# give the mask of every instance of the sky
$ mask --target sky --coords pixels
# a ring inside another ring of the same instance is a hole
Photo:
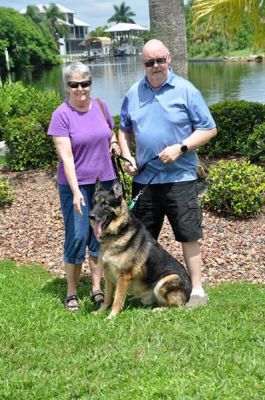
[[[119,6],[122,2],[122,0],[79,0],[75,1],[71,0],[47,0],[49,1],[42,0],[38,1],[30,0],[0,0],[0,7],[10,7],[19,11],[28,5],[39,4],[48,4],[52,2],[59,4],[75,12],[75,17],[90,25],[89,30],[90,31],[94,30],[97,26],[112,25],[114,24],[107,24],[107,20],[114,14],[114,10],[113,6],[114,4]],[[126,5],[130,6],[132,10],[136,15],[133,19],[136,23],[145,27],[150,27],[149,17],[148,0],[125,0]]]

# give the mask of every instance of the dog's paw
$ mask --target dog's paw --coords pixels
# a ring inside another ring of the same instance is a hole
[[[109,320],[113,320],[116,316],[118,314],[110,313],[106,319]]]
[[[95,310],[97,311],[92,311],[91,314],[96,315],[101,313],[103,311]]]
[[[92,314],[98,314],[102,313],[108,309],[110,307],[107,305],[102,304],[99,308],[99,309],[92,312]]]
[[[156,307],[151,310],[154,312],[160,312],[168,310],[167,309],[167,307]]]

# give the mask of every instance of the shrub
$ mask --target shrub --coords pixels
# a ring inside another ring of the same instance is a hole
[[[7,180],[0,177],[0,207],[3,207],[12,203],[13,199],[13,194],[9,183]]]
[[[212,139],[209,143],[202,147],[199,152],[202,154],[207,154],[212,157],[214,156],[227,155],[244,155],[244,148],[249,136],[252,134],[256,125],[265,122],[265,105],[260,103],[243,101],[244,100],[230,100],[217,103],[209,107],[216,123],[218,132],[216,137]]]
[[[0,104],[0,130],[4,132],[3,138],[7,146],[6,164],[12,170],[22,170],[30,168],[43,168],[48,167],[51,162],[56,159],[56,153],[51,138],[46,136],[47,129],[49,124],[52,112],[61,102],[60,97],[54,92],[45,92],[31,86],[26,87],[20,82],[16,82],[15,84],[5,85],[2,90]]]
[[[5,130],[5,126],[11,118],[29,114],[35,106],[37,102],[36,94],[38,93],[37,89],[33,87],[29,86],[29,87],[24,86],[22,82],[19,81],[14,83],[6,83],[0,90],[0,137],[3,137]]]
[[[114,131],[117,136],[119,128],[120,122],[120,116],[118,115],[117,115],[113,116],[113,117],[115,124]]]
[[[244,152],[244,154],[252,160],[255,161],[261,161],[261,162],[265,161],[265,123],[257,125],[256,125],[254,129],[252,134],[248,137]]]
[[[60,96],[54,92],[45,92],[33,86],[24,86],[22,82],[19,81],[14,83],[4,85],[0,90],[0,137],[3,137],[5,132],[5,126],[10,119],[22,116],[26,116],[30,113],[35,112],[39,114],[41,119],[42,114],[48,114],[50,120],[51,113],[61,102]]]
[[[47,168],[56,157],[55,150],[51,138],[46,136],[46,131],[41,124],[36,118],[36,114],[32,113],[27,116],[23,116],[11,119],[6,126],[5,139],[7,145],[6,162],[7,165],[11,170],[16,171],[34,168]]]
[[[204,196],[201,200],[203,206],[210,210],[241,218],[247,218],[253,216],[259,212],[264,204],[265,200],[265,171],[260,167],[252,164],[248,161],[238,162],[232,160],[228,161],[221,160],[215,165],[210,167],[207,179],[209,186]]]

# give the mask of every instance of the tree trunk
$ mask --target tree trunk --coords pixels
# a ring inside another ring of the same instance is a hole
[[[172,62],[171,62],[173,69],[177,74],[187,78],[188,72],[187,52],[186,31],[185,17],[184,0],[149,0],[150,30],[151,38],[155,38],[160,40],[167,46],[171,53],[172,57]]]

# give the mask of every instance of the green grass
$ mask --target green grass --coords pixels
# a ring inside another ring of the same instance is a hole
[[[0,154],[0,167],[3,166],[7,165],[6,164],[6,160],[5,156],[1,156]]]
[[[226,54],[226,56],[231,57],[247,57],[254,54],[263,54],[263,51],[261,50],[255,50],[247,48],[246,49],[238,50],[231,51]]]
[[[196,310],[172,309],[159,313],[139,306],[128,300],[122,313],[113,321],[106,320],[107,313],[100,315],[90,314],[94,308],[87,296],[91,284],[84,277],[80,284],[81,312],[76,314],[67,313],[63,307],[66,284],[65,279],[51,276],[39,266],[28,266],[16,267],[13,263],[1,261],[0,269],[0,400],[72,400],[77,399],[88,400],[152,400],[170,399],[179,400],[258,400],[265,399],[265,346],[264,313],[265,286],[248,284],[241,282],[235,284],[229,283],[207,288],[211,300],[208,306]]]

